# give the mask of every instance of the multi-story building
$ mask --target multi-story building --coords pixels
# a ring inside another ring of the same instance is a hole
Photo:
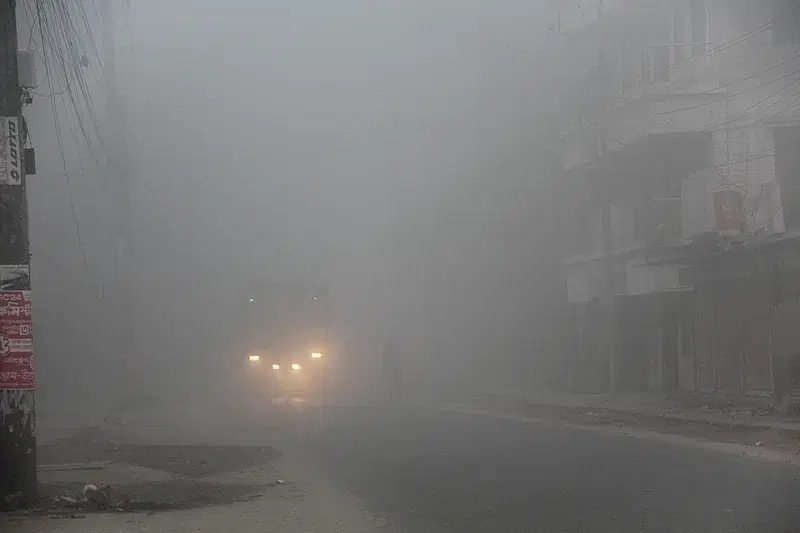
[[[576,350],[571,364],[572,386],[577,389],[679,389],[779,395],[790,386],[774,378],[788,375],[794,353],[800,353],[800,338],[791,325],[800,318],[800,306],[791,295],[793,284],[800,288],[800,270],[794,271],[792,243],[800,228],[800,3],[793,0],[619,0],[575,35],[563,38],[595,59],[591,105],[564,133],[564,181],[571,184],[573,210],[584,219],[585,231],[573,237],[576,253],[563,258],[569,303],[574,307]]]

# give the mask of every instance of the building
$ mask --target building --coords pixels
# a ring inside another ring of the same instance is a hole
[[[800,272],[794,273],[794,236],[800,233],[800,47],[800,3],[790,0],[755,2],[744,0],[620,0],[611,7],[599,0],[600,15],[565,40],[573,53],[593,54],[591,102],[563,133],[564,171],[568,202],[584,229],[570,236],[575,251],[562,259],[572,317],[575,348],[569,368],[573,390],[691,390],[783,396],[790,386],[775,379],[788,374],[795,353],[800,353],[800,338],[792,326],[800,317],[800,307],[793,296]]]

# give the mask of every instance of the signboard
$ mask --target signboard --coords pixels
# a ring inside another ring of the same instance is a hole
[[[0,291],[19,290],[30,290],[30,268],[26,265],[0,265]]]
[[[0,390],[33,390],[35,385],[35,359],[33,347],[31,306],[29,286],[29,268],[25,265],[2,265],[0,269]]]
[[[744,221],[743,216],[743,199],[741,194],[733,190],[720,190],[713,192],[713,202],[717,231],[722,235],[735,235],[741,233]]]
[[[33,389],[35,384],[35,357],[33,351],[32,324],[30,291],[18,291],[0,291],[0,390],[18,389]]]
[[[0,185],[21,185],[21,167],[20,163],[21,157],[20,149],[18,121],[17,117],[0,117]]]

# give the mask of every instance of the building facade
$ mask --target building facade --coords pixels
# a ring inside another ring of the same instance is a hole
[[[800,338],[793,337],[791,324],[800,317],[791,294],[794,232],[800,228],[800,160],[800,4],[790,0],[759,2],[743,0],[632,0],[616,2],[574,35],[565,36],[573,49],[596,57],[591,105],[563,132],[564,174],[571,208],[583,221],[584,231],[572,236],[575,252],[562,259],[576,342],[571,364],[571,387],[575,390],[690,390],[785,396],[791,384],[780,384],[776,376],[790,374],[795,351],[800,354]]]

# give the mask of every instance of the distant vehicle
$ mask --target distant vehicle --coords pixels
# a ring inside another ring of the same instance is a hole
[[[306,402],[321,398],[324,390],[326,368],[329,364],[330,354],[328,323],[328,297],[326,288],[318,284],[287,284],[272,283],[250,288],[237,305],[240,312],[237,321],[239,356],[247,368],[250,390],[275,402]]]

